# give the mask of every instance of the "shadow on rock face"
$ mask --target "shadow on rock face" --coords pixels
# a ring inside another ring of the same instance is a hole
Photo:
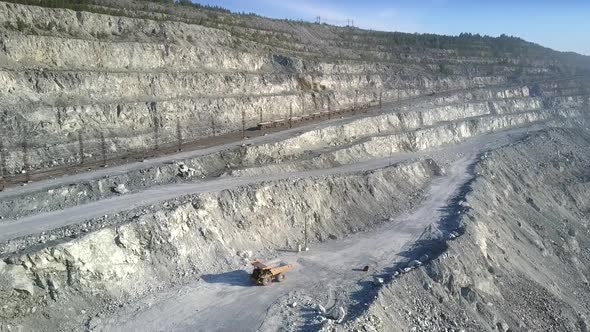
[[[254,283],[250,279],[250,275],[247,271],[243,270],[237,270],[218,274],[211,274],[203,275],[202,278],[205,282],[209,283],[218,284],[222,284],[236,286],[240,286],[247,287],[254,286]]]

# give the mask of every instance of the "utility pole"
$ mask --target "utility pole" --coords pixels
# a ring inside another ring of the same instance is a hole
[[[292,128],[292,102],[290,103],[289,114],[289,128]]]
[[[105,167],[107,166],[106,147],[106,143],[105,139],[104,134],[103,132],[100,132],[101,148],[102,158],[102,162],[103,160],[102,166]]]
[[[259,123],[262,123],[263,121],[262,107],[261,109],[260,107],[259,114]]]
[[[211,122],[212,132],[212,136],[215,137],[216,135],[215,120],[213,116],[211,116]]]
[[[153,119],[154,129],[154,149],[157,150],[159,149],[159,130],[160,122],[158,117],[156,116],[155,115]]]
[[[79,148],[80,162],[81,165],[84,164],[84,158],[85,158],[84,154],[83,137],[82,130],[79,130],[78,133]]]
[[[0,177],[3,178],[6,176],[7,178],[6,161],[6,157],[5,153],[3,140],[0,140]]]
[[[331,118],[331,103],[329,94],[327,99],[328,109],[328,120],[332,119]]]
[[[301,114],[302,116],[305,115],[305,95],[303,94],[301,95],[302,107],[302,112]]]
[[[313,94],[312,96],[312,100],[314,111],[316,114],[319,111],[318,106],[318,99],[313,97]]]
[[[28,182],[30,181],[29,166],[28,151],[28,147],[27,136],[26,138],[27,133],[26,132],[22,143],[23,153],[23,169],[25,173],[25,181]]]
[[[182,133],[180,119],[181,118],[177,117],[177,124],[176,128],[177,132],[177,141],[178,145],[177,150],[178,152],[182,151]]]
[[[308,221],[306,217],[305,219],[304,228],[304,251],[308,251],[310,249],[308,249],[307,228]]]
[[[356,112],[357,106],[358,93],[358,89],[356,90],[355,91],[355,95],[353,107],[353,114],[357,113]]]
[[[242,108],[242,139],[245,139],[246,136],[245,135],[246,124],[245,117],[245,110],[246,109]]]

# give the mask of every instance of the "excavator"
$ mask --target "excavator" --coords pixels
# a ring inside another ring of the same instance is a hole
[[[258,260],[255,260],[250,263],[255,267],[251,275],[251,278],[256,284],[265,286],[270,285],[272,281],[279,282],[285,280],[285,272],[293,267],[293,264],[281,263],[277,265],[267,265]]]

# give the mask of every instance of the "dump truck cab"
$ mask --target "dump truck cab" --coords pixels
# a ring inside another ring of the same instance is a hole
[[[258,260],[256,260],[250,263],[255,267],[251,275],[251,279],[257,284],[265,286],[269,284],[274,281],[279,282],[285,279],[285,274],[283,273],[293,267],[293,264],[289,264],[281,262],[277,265],[271,266],[265,264]]]

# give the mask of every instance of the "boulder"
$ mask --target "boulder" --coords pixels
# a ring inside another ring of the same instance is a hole
[[[27,275],[26,271],[24,267],[20,265],[10,265],[0,261],[0,280],[3,285],[2,288],[9,288],[30,295],[34,295],[34,286],[33,282]]]
[[[178,163],[178,174],[179,176],[189,178],[195,175],[196,171],[194,168],[191,168],[187,166],[183,163]]]
[[[129,191],[124,184],[120,183],[121,184],[118,184],[114,187],[112,188],[113,192],[120,194],[125,194],[129,192]]]
[[[322,314],[325,314],[326,313],[326,309],[320,304],[317,304],[316,306],[316,310]]]
[[[238,256],[243,258],[245,259],[249,259],[251,258],[253,254],[252,251],[248,250],[244,250],[246,251],[238,251],[237,254]]]
[[[341,323],[344,319],[346,315],[346,313],[343,307],[341,306],[336,310],[332,309],[325,317],[326,317],[329,319],[336,321],[337,323]]]
[[[497,328],[499,332],[506,332],[510,331],[510,329],[509,325],[505,322],[498,322],[497,324]]]

